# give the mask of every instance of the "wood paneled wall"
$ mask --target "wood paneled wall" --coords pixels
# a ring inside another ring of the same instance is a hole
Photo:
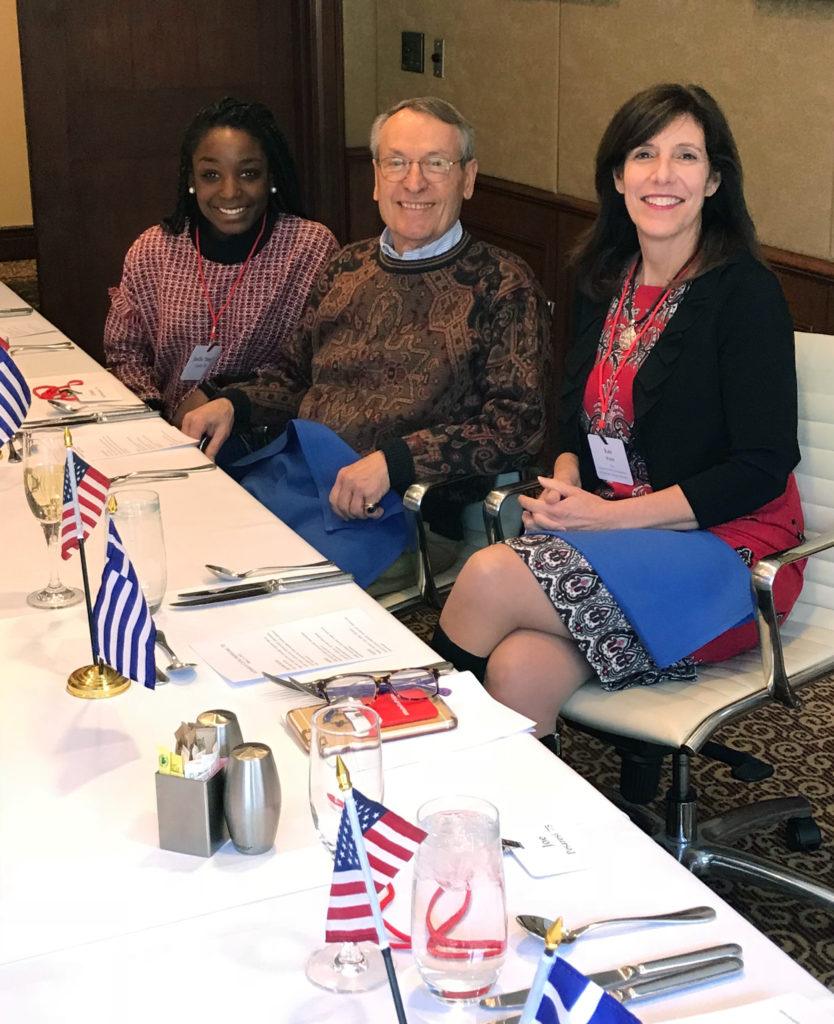
[[[461,221],[473,234],[517,253],[527,261],[556,305],[554,324],[554,344],[559,363],[563,358],[568,336],[573,283],[568,265],[568,257],[579,236],[592,223],[597,204],[480,174],[473,198],[464,204]],[[802,255],[771,247],[764,247],[764,254],[782,284],[797,330],[834,335],[834,262]],[[368,237],[381,229],[372,196],[372,176],[369,156],[365,147],[356,147],[347,151],[349,227],[349,240]]]

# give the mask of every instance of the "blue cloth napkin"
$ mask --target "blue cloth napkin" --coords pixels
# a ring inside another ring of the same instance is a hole
[[[690,654],[728,629],[751,619],[754,613],[750,571],[734,549],[708,531],[678,531],[657,529],[606,531],[553,531],[553,535],[564,539],[584,556],[603,581],[658,666],[665,667]]]
[[[250,493],[319,551],[342,569],[353,574],[359,586],[366,587],[391,565],[412,540],[412,525],[407,519],[401,498],[390,490],[379,503],[383,510],[381,518],[365,520],[341,520],[331,509],[328,498],[339,469],[356,461],[361,457],[335,433],[321,424],[301,419],[290,420],[284,433],[270,444],[236,461],[228,471]]]

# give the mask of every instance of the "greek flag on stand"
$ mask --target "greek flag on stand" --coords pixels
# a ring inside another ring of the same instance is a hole
[[[97,654],[124,676],[141,683],[150,689],[155,689],[155,664],[154,653],[156,629],[134,569],[127,555],[114,523],[108,515],[107,520],[108,535],[105,564],[100,588],[93,611],[96,630]]]
[[[0,446],[6,443],[20,427],[31,405],[31,392],[21,372],[2,344],[0,344]]]
[[[534,1019],[541,1024],[629,1024],[640,1024],[639,1019],[622,1006],[619,1002],[565,961],[556,955],[541,997],[539,1008]]]

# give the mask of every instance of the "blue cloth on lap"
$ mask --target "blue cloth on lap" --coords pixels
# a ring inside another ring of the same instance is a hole
[[[389,491],[379,503],[383,510],[381,518],[364,520],[341,520],[331,509],[328,498],[339,469],[356,461],[361,457],[335,433],[321,424],[301,419],[291,420],[284,433],[270,444],[236,461],[228,471],[245,489],[318,550],[342,569],[353,574],[359,586],[366,587],[396,560],[411,541],[412,529],[401,500],[395,492]]]
[[[658,666],[665,667],[690,654],[725,631],[753,617],[754,609],[750,571],[733,548],[707,531],[678,531],[657,529],[606,531],[551,531],[552,535],[564,539],[584,556],[603,581]]]

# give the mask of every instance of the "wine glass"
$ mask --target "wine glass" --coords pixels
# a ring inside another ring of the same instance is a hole
[[[414,871],[412,910],[412,949],[419,974],[431,993],[445,1003],[457,1005],[473,1004],[494,985],[507,950],[507,920],[498,810],[487,801],[469,796],[440,797],[423,805],[418,812],[418,825],[428,834],[417,850]]]
[[[115,491],[116,508],[111,515],[127,552],[134,567],[151,614],[155,613],[161,606],[167,583],[166,554],[158,492],[151,490],[124,489]]]
[[[337,782],[336,757],[340,756],[349,771],[352,785],[368,798],[381,801],[383,796],[380,719],[376,712],[357,701],[347,700],[322,707],[312,716],[309,773],[309,792],[311,812],[319,837],[331,854],[335,854],[338,833],[344,802]],[[387,977],[384,962],[378,947],[370,943],[343,942],[328,944],[311,954],[306,967],[307,978],[321,987],[338,992],[366,992],[384,983]]]
[[[27,595],[27,604],[43,609],[57,609],[72,606],[82,601],[83,593],[77,589],[64,586],[59,577],[60,555],[59,537],[63,506],[63,491],[66,454],[63,430],[25,431],[23,435],[24,473],[24,488],[30,511],[40,522],[44,532],[50,557],[50,578],[47,586]]]

